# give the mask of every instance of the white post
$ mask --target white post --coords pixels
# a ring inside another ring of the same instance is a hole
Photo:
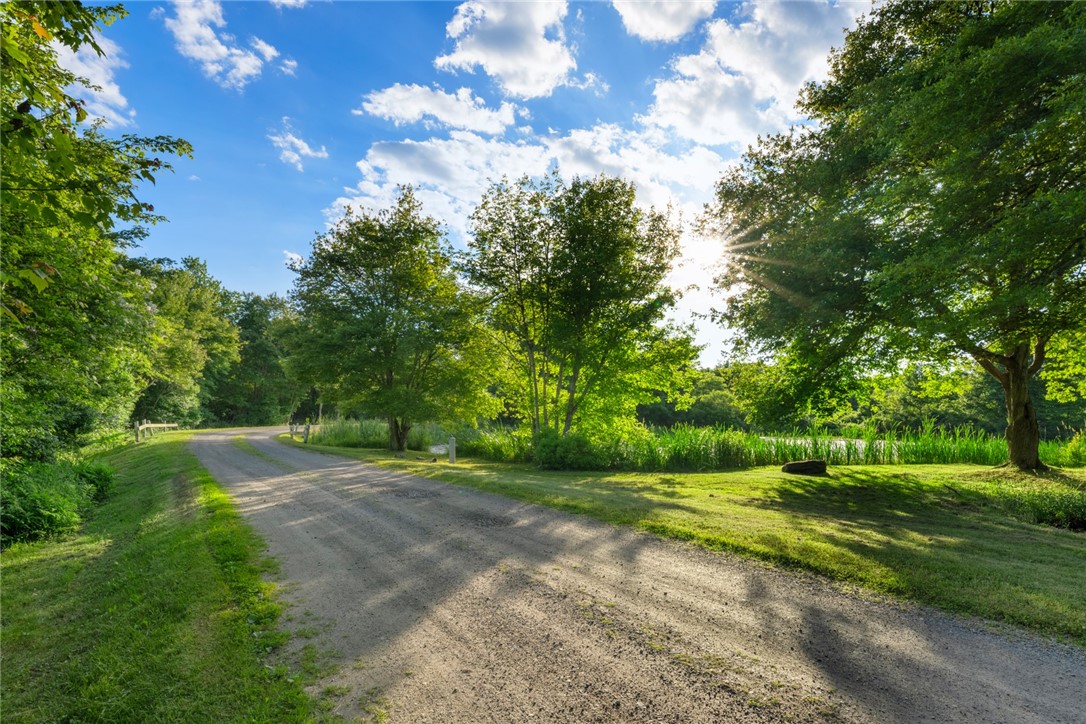
[[[456,463],[456,440],[454,436],[450,436],[448,445],[449,461],[451,463]]]

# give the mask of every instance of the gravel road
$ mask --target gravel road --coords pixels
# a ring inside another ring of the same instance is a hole
[[[776,571],[730,555],[715,554],[561,512],[283,445],[273,437],[284,430],[263,428],[198,434],[190,444],[203,463],[226,488],[282,566],[278,578],[294,638],[288,655],[326,669],[312,693],[325,695],[347,719],[387,716],[393,722],[740,722],[759,721],[962,722],[1086,722],[1086,651],[934,611],[857,596],[813,576]],[[243,433],[258,455],[231,442]]]

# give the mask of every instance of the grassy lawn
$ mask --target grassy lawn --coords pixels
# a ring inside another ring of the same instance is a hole
[[[266,656],[284,641],[274,627],[280,613],[260,575],[271,563],[261,559],[262,544],[242,521],[224,492],[185,448],[186,433],[170,433],[107,455],[104,460],[119,471],[113,496],[93,512],[79,534],[57,541],[13,545],[2,553],[3,721],[8,722],[41,721],[294,721],[319,717],[316,703],[303,692],[301,682],[281,666],[271,666]]]
[[[990,468],[963,465],[835,467],[826,478],[782,474],[778,467],[711,473],[581,473],[540,471],[531,466],[460,460],[455,464],[426,462],[433,456],[409,452],[404,460],[382,451],[319,447],[308,448],[349,456],[408,472],[593,517],[718,550],[726,550],[784,566],[809,570],[861,588],[988,619],[1016,624],[1044,634],[1086,645],[1086,534],[1022,521],[1009,511],[1006,491],[1024,489],[1078,495],[1086,488],[1086,471],[1060,471],[1042,480]]]

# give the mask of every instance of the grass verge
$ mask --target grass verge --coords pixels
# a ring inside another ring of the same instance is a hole
[[[964,465],[893,465],[837,467],[827,477],[804,477],[785,474],[775,467],[708,473],[583,473],[542,471],[530,466],[460,459],[455,465],[410,453],[401,460],[384,451],[330,448],[310,445],[306,448],[343,455],[419,475],[589,516],[717,550],[725,550],[788,567],[807,570],[869,590],[987,619],[1019,625],[1040,633],[1086,645],[1086,534],[1035,524],[1021,519],[1020,496],[1005,494],[1009,490],[1054,488],[1058,493],[1080,494],[1086,487],[1086,471],[1059,471],[1039,479],[990,468]]]
[[[59,541],[12,545],[0,555],[3,566],[3,721],[296,721],[314,718],[315,704],[283,666],[272,666],[267,658],[287,637],[275,629],[279,608],[261,574],[274,564],[260,557],[263,545],[235,511],[227,495],[184,446],[189,433],[171,433],[106,454],[102,459],[118,471],[116,489],[75,535]]]

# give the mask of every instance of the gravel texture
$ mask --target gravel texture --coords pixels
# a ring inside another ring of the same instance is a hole
[[[817,577],[784,572],[573,515],[280,444],[274,438],[281,428],[216,431],[194,437],[191,449],[226,488],[282,566],[277,578],[289,610],[285,625],[295,634],[286,654],[319,679],[309,689],[343,717],[402,722],[733,722],[792,721],[931,722],[1086,722],[1086,650],[921,607],[856,595]],[[231,443],[243,433],[259,455]]]

